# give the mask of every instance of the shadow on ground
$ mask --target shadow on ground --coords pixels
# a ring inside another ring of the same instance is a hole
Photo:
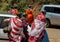
[[[1,38],[0,39],[1,40],[7,40],[9,39]]]
[[[49,28],[60,29],[60,26],[54,25],[51,26],[47,28]]]

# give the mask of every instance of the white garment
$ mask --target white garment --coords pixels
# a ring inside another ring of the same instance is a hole
[[[45,28],[46,28],[45,25],[46,23],[38,20],[36,19],[34,20],[35,26],[35,28],[29,32],[29,35],[33,36],[37,36],[38,34],[38,37]]]

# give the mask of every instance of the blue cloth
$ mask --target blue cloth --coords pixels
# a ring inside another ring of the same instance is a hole
[[[43,42],[49,42],[48,34],[47,33],[45,29],[44,31],[44,37],[42,41]]]

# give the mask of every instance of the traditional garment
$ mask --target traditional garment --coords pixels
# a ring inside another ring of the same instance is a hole
[[[39,14],[34,21],[34,23],[33,23],[31,28],[32,28],[29,34],[30,36],[28,42],[40,42],[38,40],[42,38],[44,35],[43,29],[44,30],[46,26],[45,20],[45,16],[41,13],[39,13]]]
[[[18,9],[14,9],[14,13],[15,15],[18,14]]]
[[[10,14],[14,14],[14,15],[18,14],[18,9],[11,9],[7,12]]]
[[[7,12],[10,14],[14,14],[14,9],[11,9]]]
[[[11,32],[9,38],[12,40],[9,42],[21,42],[21,40],[23,36],[23,30],[22,21],[20,19],[16,18],[12,18],[10,19],[10,23],[9,27],[11,28]]]
[[[28,9],[27,11],[26,9],[27,20],[28,20],[28,24],[32,24],[34,20],[33,10],[32,9]]]

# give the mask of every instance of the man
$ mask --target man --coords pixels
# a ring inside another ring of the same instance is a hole
[[[42,42],[44,35],[44,29],[46,28],[45,17],[41,11],[36,18],[35,20],[34,18],[34,22],[31,27],[31,32],[30,30],[29,37],[30,35],[28,42]]]
[[[25,37],[23,31],[23,27],[22,22],[20,18],[21,18],[21,14],[17,14],[17,17],[13,18],[10,19],[9,29],[10,27],[11,29],[11,31],[9,36],[10,42],[21,42],[22,38],[24,38]]]

